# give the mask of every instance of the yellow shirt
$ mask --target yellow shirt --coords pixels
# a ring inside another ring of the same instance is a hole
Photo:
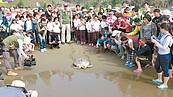
[[[126,35],[132,36],[137,34],[138,33],[139,33],[141,26],[136,26],[134,30],[134,31],[131,32]]]

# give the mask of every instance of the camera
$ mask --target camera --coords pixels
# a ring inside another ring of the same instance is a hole
[[[37,65],[36,64],[36,59],[32,56],[34,55],[29,55],[29,60],[27,60],[25,59],[23,63],[23,66],[28,66],[29,67]]]

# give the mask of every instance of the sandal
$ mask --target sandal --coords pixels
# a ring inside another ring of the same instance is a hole
[[[142,68],[141,70],[137,69],[132,72],[138,73],[143,72]]]

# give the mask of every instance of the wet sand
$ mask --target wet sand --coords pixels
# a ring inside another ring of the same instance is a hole
[[[42,53],[37,50],[33,53],[37,61],[37,65],[33,67],[29,68],[25,68],[25,70],[18,71],[14,71],[20,74],[16,77],[10,77],[5,75],[6,73],[4,66],[1,66],[5,80],[2,82],[0,82],[0,85],[10,84],[14,79],[20,79],[25,82],[28,89],[37,90],[39,93],[39,97],[173,97],[173,86],[172,79],[170,79],[169,84],[169,89],[165,90],[160,90],[156,88],[157,84],[153,83],[151,80],[157,76],[153,68],[146,69],[141,73],[133,73],[133,71],[136,67],[129,68],[123,65],[123,61],[113,53],[109,52],[104,53],[96,54],[96,49],[92,47],[87,46],[83,46],[75,44],[65,44],[59,49],[48,49],[48,52]],[[89,60],[93,67],[85,70],[77,69],[72,68],[72,63],[79,58],[84,58]]]

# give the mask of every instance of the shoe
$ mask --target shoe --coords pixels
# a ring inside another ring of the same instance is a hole
[[[43,49],[45,53],[47,50],[46,48]]]
[[[132,72],[138,73],[143,72],[142,68],[141,70],[137,69]]]
[[[125,55],[121,56],[121,60],[124,60],[125,56],[123,56]]]
[[[154,79],[152,81],[155,83],[163,84],[161,83],[163,82],[158,79]]]
[[[89,44],[90,47],[92,44]]]
[[[87,42],[83,42],[84,46],[86,43]]]
[[[82,45],[83,45],[83,42],[79,43]]]
[[[21,66],[17,66],[19,67],[15,67],[14,70],[23,70],[25,68]]]
[[[44,52],[44,49],[39,50],[42,52]]]
[[[67,44],[71,44],[71,42],[67,42]]]
[[[100,50],[98,50],[97,49],[96,54],[99,54],[100,52]]]
[[[136,65],[130,62],[128,65],[128,67],[132,67]]]
[[[80,41],[77,41],[77,44],[80,44]]]
[[[17,76],[18,74],[10,70],[11,71],[8,71],[7,75],[10,76]]]
[[[58,44],[57,48],[60,49],[60,46]]]
[[[162,89],[168,89],[168,86],[165,86],[164,84],[160,84],[162,85],[157,86],[157,88]]]
[[[63,42],[60,44],[64,45],[66,43]]]
[[[93,47],[94,45],[92,42],[91,46]]]
[[[129,66],[127,65],[131,62],[127,61],[126,61],[124,65],[127,66]]]

